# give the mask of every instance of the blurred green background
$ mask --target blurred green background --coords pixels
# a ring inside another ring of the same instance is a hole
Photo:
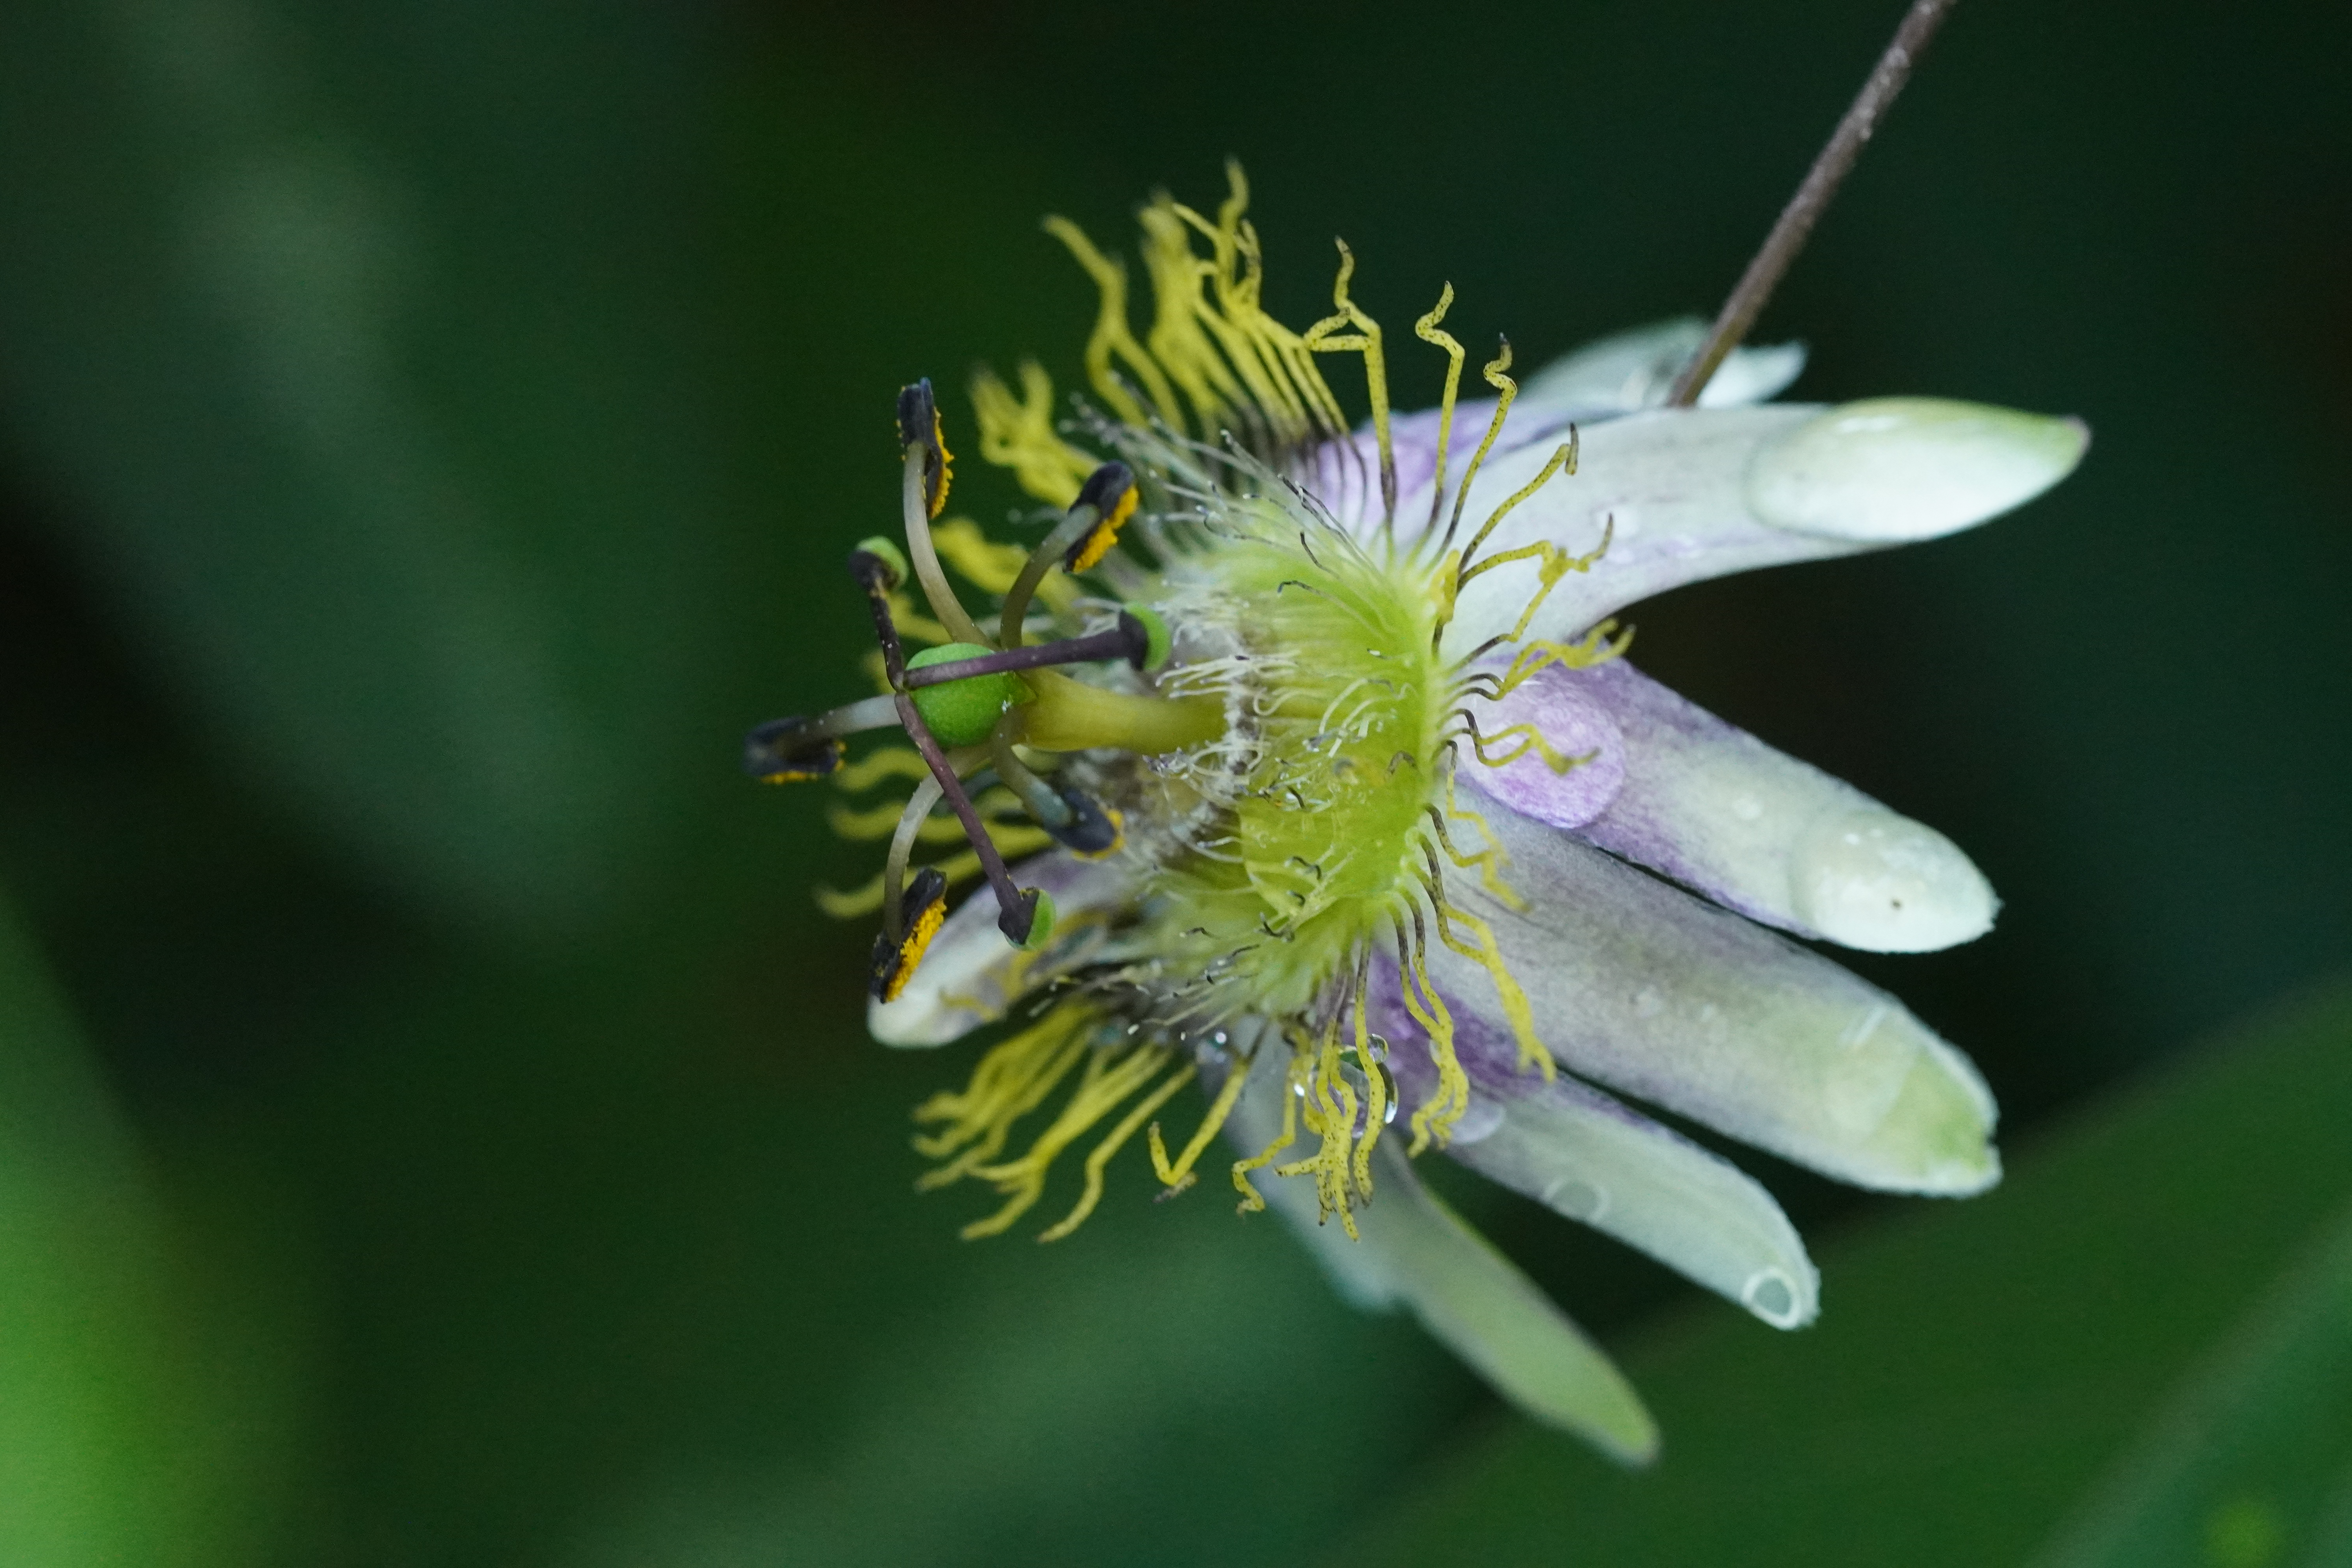
[[[863,613],[837,565],[848,542],[895,521],[894,388],[1037,353],[1071,385],[1093,296],[1036,221],[1063,211],[1113,243],[1149,189],[1212,201],[1229,153],[1250,168],[1278,315],[1319,314],[1336,233],[1362,258],[1356,296],[1398,330],[1450,279],[1463,333],[1507,330],[1526,363],[1721,297],[1895,22],[1895,0],[1380,6],[784,5],[381,0],[29,0],[0,9],[0,1561],[13,1565],[1503,1563],[2352,1563],[2352,14],[2340,4],[1963,4],[1761,329],[1813,345],[1803,397],[1922,391],[2087,416],[2097,440],[2081,473],[2022,515],[1936,546],[1704,585],[1641,609],[1640,662],[1705,704],[1953,835],[2009,900],[1996,933],[1958,952],[1859,963],[1976,1058],[2004,1102],[2011,1183],[1967,1206],[1869,1200],[1750,1158],[1809,1231],[1826,1275],[1822,1326],[1780,1337],[1614,1247],[1490,1190],[1448,1189],[1631,1365],[1667,1427],[1661,1468],[1630,1476],[1517,1420],[1407,1324],[1342,1309],[1288,1237],[1213,1198],[1152,1205],[1135,1167],[1071,1241],[957,1243],[971,1194],[915,1195],[906,1109],[969,1063],[875,1047],[859,1025],[865,930],[821,920],[807,889],[867,874],[810,794],[757,790],[734,771],[741,728],[855,692]],[[967,461],[956,499],[992,523],[1017,497]]]

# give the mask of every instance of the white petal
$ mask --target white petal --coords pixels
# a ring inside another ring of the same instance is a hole
[[[1892,400],[1831,410],[1805,405],[1632,414],[1583,431],[1579,472],[1556,478],[1507,515],[1481,552],[1491,556],[1546,539],[1575,553],[1611,544],[1589,571],[1562,579],[1531,624],[1531,637],[1565,639],[1630,604],[1679,585],[1740,571],[1878,548],[1971,525],[2022,502],[2071,469],[2086,438],[2079,423],[1925,400]],[[1465,588],[1445,647],[1462,653],[1512,626],[1537,586],[1532,568],[1508,567],[1486,574]],[[1492,459],[1481,472],[1463,517],[1465,540],[1505,501],[1538,476],[1557,442],[1548,438]],[[1400,504],[1407,521],[1427,515],[1427,488]]]
[[[1634,329],[1591,343],[1554,362],[1525,382],[1514,416],[1523,410],[1541,416],[1559,409],[1581,421],[1663,405],[1676,376],[1703,343],[1709,325],[1698,317],[1683,317]],[[1729,407],[1761,402],[1784,389],[1802,371],[1807,351],[1800,343],[1733,350],[1700,395],[1700,407]]]
[[[1713,907],[1566,835],[1495,805],[1482,814],[1511,858],[1510,879],[1530,907],[1516,912],[1484,896],[1470,879],[1455,879],[1448,891],[1492,923],[1508,967],[1529,998],[1542,1041],[1570,1069],[1843,1180],[1880,1189],[1960,1195],[1997,1182],[2000,1163],[1989,1142],[1997,1111],[1973,1066],[1889,996],[1834,964],[1740,917]],[[1433,942],[1431,968],[1465,1032],[1500,1033],[1492,984],[1483,967]],[[1492,1051],[1493,1044],[1470,1038],[1465,1049]]]
[[[1579,472],[1559,475],[1509,513],[1481,551],[1493,556],[1547,539],[1576,554],[1594,551],[1608,534],[1610,547],[1587,573],[1568,574],[1551,593],[1528,630],[1533,638],[1567,639],[1630,603],[1693,581],[1784,563],[1849,553],[1866,547],[1855,542],[1774,527],[1750,513],[1744,494],[1746,467],[1768,441],[1802,426],[1819,412],[1813,405],[1772,405],[1715,411],[1651,411],[1616,418],[1581,432]],[[1538,585],[1531,565],[1490,571],[1465,587],[1445,642],[1448,653],[1461,654],[1513,625]],[[1467,542],[1495,509],[1535,479],[1549,462],[1556,442],[1545,440],[1492,459],[1483,468],[1465,510],[1460,542]],[[1412,520],[1427,515],[1426,490],[1402,502],[1399,515]]]
[[[1559,775],[1533,754],[1495,770],[1468,764],[1461,776],[1517,810],[1664,874],[1753,919],[1853,948],[1883,952],[1929,952],[1972,940],[1990,930],[1998,903],[1988,882],[1963,853],[1940,833],[1892,812],[1859,791],[1722,721],[1620,659],[1578,672],[1554,666],[1498,703],[1480,705],[1486,731],[1533,722],[1559,752],[1591,760]]]
[[[1600,1093],[1564,1077],[1549,1084],[1530,1075],[1499,1094],[1482,1082],[1478,1097],[1500,1103],[1501,1121],[1488,1135],[1465,1144],[1457,1139],[1448,1152],[1467,1167],[1649,1254],[1779,1328],[1792,1328],[1813,1321],[1818,1310],[1818,1275],[1799,1237],[1769,1193],[1730,1163]]]
[[[1560,437],[1571,421],[1586,427],[1664,403],[1675,374],[1702,342],[1707,326],[1696,318],[1682,318],[1619,333],[1572,352],[1524,380],[1513,409],[1489,458]],[[1736,350],[1720,367],[1699,400],[1706,409],[1762,402],[1786,387],[1802,369],[1806,350],[1794,343]],[[1328,447],[1315,459],[1310,483],[1345,526],[1362,530],[1380,521],[1377,498],[1359,477],[1377,470],[1377,445],[1368,424],[1352,437],[1357,453]],[[1418,498],[1398,512],[1409,538],[1428,517],[1441,411],[1432,407],[1391,418],[1392,448],[1402,496]],[[1449,476],[1457,484],[1493,417],[1495,398],[1463,401],[1456,408],[1447,448]]]
[[[887,1004],[869,1001],[868,1029],[879,1043],[896,1047],[940,1047],[1002,1016],[1017,998],[1006,991],[1016,952],[998,929],[999,905],[984,883],[949,915],[898,999]],[[1025,861],[1013,869],[1020,886],[1045,888],[1055,903],[1058,931],[1076,930],[1073,917],[1116,906],[1129,895],[1129,873],[1122,868],[1123,857],[1091,863],[1057,849]],[[1030,964],[1025,977],[1031,989],[1066,965],[1054,952]]]
[[[1345,1296],[1364,1308],[1406,1305],[1430,1331],[1521,1410],[1541,1422],[1579,1434],[1623,1463],[1646,1463],[1657,1451],[1656,1426],[1621,1372],[1534,1283],[1427,1190],[1391,1137],[1383,1139],[1374,1155],[1375,1198],[1355,1213],[1361,1240],[1351,1240],[1337,1219],[1320,1224],[1312,1182],[1256,1173],[1254,1184],[1305,1238]],[[1278,1133],[1282,1114],[1282,1050],[1262,1051],[1258,1069],[1227,1126],[1234,1145],[1253,1153]]]
[[[2088,447],[2088,428],[2077,419],[2047,417],[1982,405],[1932,398],[1881,398],[1839,405],[1773,440],[1757,454],[1748,478],[1748,498],[1757,515],[1781,527],[1861,541],[1903,542],[1935,537],[1988,520],[2032,500],[2071,472]]]

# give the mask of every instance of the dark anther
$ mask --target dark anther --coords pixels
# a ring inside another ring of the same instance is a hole
[[[1131,470],[1124,464],[1114,460],[1101,465],[1088,477],[1071,510],[1074,513],[1084,508],[1092,508],[1096,521],[1065,552],[1064,568],[1073,575],[1097,566],[1116,542],[1119,531],[1138,507],[1139,494]]]
[[[799,716],[769,721],[753,728],[744,738],[742,764],[746,773],[764,782],[780,784],[805,781],[830,775],[840,766],[845,750],[838,737],[803,735],[809,721]]]
[[[1055,785],[1055,794],[1069,810],[1069,820],[1059,826],[1045,824],[1047,832],[1058,842],[1080,855],[1098,858],[1114,852],[1122,843],[1122,825],[1116,813],[1108,812],[1085,793],[1067,785]]]
[[[1054,901],[1043,889],[1032,888],[1021,890],[1017,901],[1002,907],[999,921],[1000,931],[1014,946],[1032,950],[1042,945],[1051,934],[1055,920]]]
[[[866,595],[877,640],[884,660],[886,675],[894,691],[902,688],[905,678],[904,655],[888,602],[888,594],[905,578],[904,557],[886,541],[868,540],[848,556],[849,570]],[[887,549],[887,555],[874,547],[877,544]]]
[[[1120,498],[1134,486],[1134,478],[1131,470],[1122,462],[1112,460],[1097,467],[1085,482],[1072,506],[1093,506],[1098,514],[1107,516],[1116,510]]]
[[[935,867],[919,868],[909,882],[904,898],[901,934],[896,941],[887,930],[877,936],[869,973],[869,992],[876,1000],[887,1003],[898,999],[944,920],[947,883],[944,875]]]
[[[950,485],[951,455],[945,447],[941,424],[931,384],[926,377],[900,390],[898,405],[898,423],[902,447],[924,449],[923,476],[928,515],[935,519],[943,509]]]
[[[1130,605],[1122,608],[1118,620],[1118,629],[1128,641],[1127,658],[1131,667],[1139,672],[1158,669],[1167,662],[1171,651],[1171,637],[1167,625],[1156,611],[1141,605]]]
[[[853,577],[863,586],[887,593],[896,591],[908,578],[908,569],[904,553],[895,542],[885,537],[874,536],[860,542],[849,555],[848,565]]]

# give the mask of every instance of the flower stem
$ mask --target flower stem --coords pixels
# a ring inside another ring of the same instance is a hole
[[[1721,363],[1746,336],[1767,302],[1909,76],[1912,68],[1950,9],[1954,0],[1915,0],[1892,40],[1724,305],[1698,354],[1682,370],[1666,401],[1669,407],[1692,407]]]

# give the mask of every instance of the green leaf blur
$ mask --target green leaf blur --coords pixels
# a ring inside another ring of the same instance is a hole
[[[866,930],[823,920],[809,889],[862,881],[871,857],[827,834],[823,790],[763,790],[734,769],[743,728],[856,691],[866,614],[840,561],[896,513],[895,389],[933,376],[960,453],[955,504],[993,528],[1018,497],[968,448],[967,370],[1038,355],[1068,388],[1094,300],[1037,221],[1063,211],[1108,241],[1155,185],[1200,198],[1233,153],[1250,167],[1278,315],[1320,314],[1338,233],[1360,258],[1354,297],[1389,323],[1400,405],[1435,391],[1402,330],[1450,279],[1464,341],[1507,330],[1523,363],[1720,299],[1893,24],[1895,0],[1427,7],[458,4],[445,0],[34,0],[0,9],[0,874],[22,920],[0,927],[0,1563],[38,1564],[1270,1563],[1357,1552],[1553,1562],[2122,1562],[2149,1536],[2224,1567],[2318,1560],[2346,1461],[2322,1230],[2352,1191],[2341,994],[2163,1060],[2351,963],[2351,474],[2352,23],[2339,5],[1964,5],[1760,328],[1813,346],[1802,397],[1929,393],[2085,416],[2097,441],[2081,475],[2030,512],[1937,546],[1707,584],[1638,609],[1640,662],[1704,705],[1952,835],[2008,900],[1997,931],[1960,952],[1860,964],[1979,1060],[2002,1101],[2013,1184],[1967,1206],[1867,1201],[1757,1160],[1825,1264],[1822,1326],[1779,1337],[1608,1243],[1488,1189],[1446,1193],[1632,1365],[1665,1426],[1665,1458],[1641,1479],[1520,1430],[1409,1324],[1342,1308],[1290,1237],[1202,1192],[1160,1205],[1135,1161],[1070,1241],[957,1243],[973,1197],[914,1194],[908,1108],[967,1069],[971,1052],[885,1053],[862,1030]],[[2178,1414],[2217,1412],[2224,1436],[2184,1448]]]

